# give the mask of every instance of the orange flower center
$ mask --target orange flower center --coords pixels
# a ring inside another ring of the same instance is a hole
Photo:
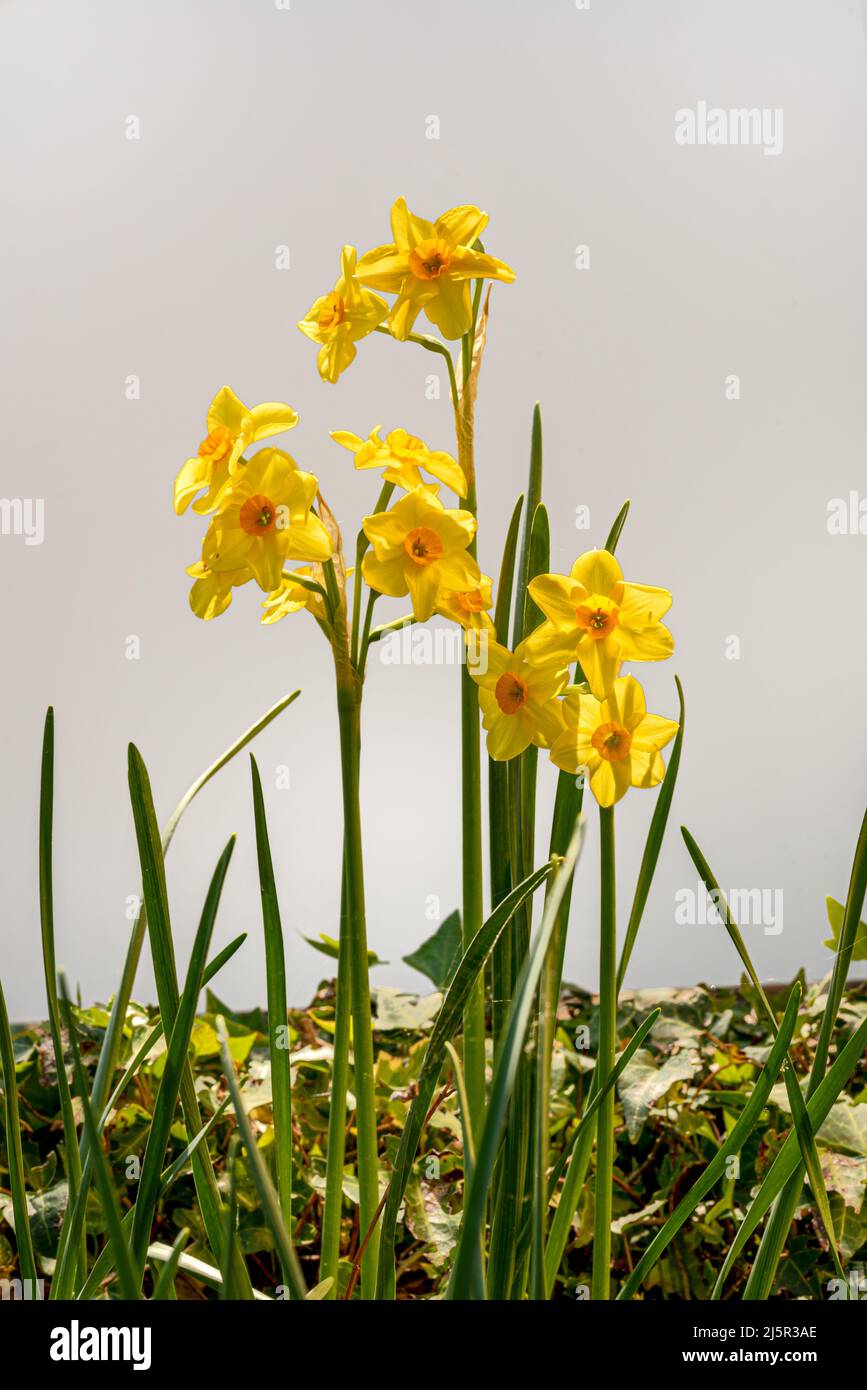
[[[612,762],[618,762],[626,758],[629,754],[633,737],[628,730],[618,723],[612,721],[601,724],[592,735],[591,742],[594,748],[605,761]]]
[[[256,494],[247,499],[240,507],[239,522],[241,527],[248,535],[257,536],[272,533],[276,528],[277,509],[270,498],[262,494]]]
[[[226,426],[220,425],[212,430],[200,444],[198,448],[198,455],[215,463],[219,463],[231,453],[235,441],[231,432]]]
[[[506,672],[498,680],[494,692],[499,708],[504,714],[513,715],[517,713],[526,702],[528,694],[527,684],[514,672]]]
[[[439,535],[430,528],[422,526],[411,530],[407,535],[404,542],[404,550],[411,560],[418,565],[425,566],[430,564],[439,559],[444,551],[443,543]]]
[[[619,618],[619,609],[613,604],[610,608],[581,604],[576,610],[577,625],[582,629],[594,640],[602,640],[608,636],[618,624]]]
[[[480,589],[470,591],[458,592],[456,596],[459,606],[469,613],[479,613],[485,610],[484,599]]]
[[[324,305],[319,314],[318,325],[321,330],[326,330],[337,327],[346,319],[346,307],[344,299],[338,293],[333,292],[326,297]]]
[[[438,238],[421,241],[409,254],[409,265],[412,272],[418,279],[431,280],[439,278],[441,274],[447,271],[451,260],[451,250],[444,240]]]

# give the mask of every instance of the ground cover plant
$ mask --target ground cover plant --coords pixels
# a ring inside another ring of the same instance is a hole
[[[317,944],[336,958],[336,985],[306,1013],[288,1012],[286,956],[262,783],[251,756],[251,799],[267,965],[262,1015],[239,1016],[210,992],[202,1016],[199,999],[244,940],[214,949],[214,928],[235,838],[219,857],[186,967],[177,963],[163,860],[187,806],[300,692],[288,694],[194,783],[161,832],[145,760],[130,744],[127,781],[141,869],[142,900],[111,1006],[93,1010],[72,999],[55,963],[52,870],[55,715],[48,711],[42,752],[39,891],[48,1030],[12,1031],[0,991],[7,1202],[3,1208],[23,1288],[55,1298],[168,1298],[207,1287],[229,1298],[389,1299],[412,1293],[458,1300],[668,1296],[765,1298],[793,1287],[793,1269],[818,1288],[827,1267],[847,1297],[859,1248],[863,1154],[832,1137],[859,1112],[859,1074],[867,1033],[859,993],[845,990],[851,959],[863,954],[867,832],[862,824],[846,900],[831,909],[833,972],[821,992],[801,981],[770,998],[759,980],[734,917],[695,836],[683,828],[683,842],[747,976],[725,1009],[707,992],[685,1020],[675,995],[648,1009],[622,991],[669,821],[684,743],[685,693],[672,677],[670,715],[650,712],[633,668],[672,657],[668,590],[637,581],[619,563],[629,503],[565,575],[551,572],[540,407],[532,412],[527,492],[516,501],[496,580],[479,570],[475,407],[490,324],[491,283],[510,284],[515,272],[482,246],[488,216],[462,205],[428,221],[397,200],[391,210],[391,241],[362,255],[345,245],[336,281],[298,324],[317,347],[320,378],[334,388],[371,333],[434,355],[446,371],[454,412],[454,456],[399,427],[332,431],[336,459],[381,476],[355,534],[345,540],[316,478],[270,440],[297,427],[298,412],[283,401],[246,406],[227,385],[211,401],[203,440],[176,476],[174,509],[206,524],[189,599],[194,615],[211,622],[260,591],[261,619],[282,641],[284,619],[304,613],[317,624],[334,671],[343,812],[342,907],[335,937],[324,931]],[[462,905],[416,958],[438,988],[437,999],[413,1006],[378,989],[373,1013],[364,883],[363,692],[370,653],[437,615],[451,623],[463,651],[454,693],[460,712]],[[586,1018],[561,983],[572,883],[589,838],[600,853],[599,1000]],[[616,819],[647,793],[656,800],[638,879],[630,890],[616,877]],[[157,1011],[133,1003],[138,963],[147,938],[155,970]],[[540,776],[557,778],[552,826],[537,826],[536,791]],[[407,611],[377,623],[381,599],[404,599]],[[481,842],[488,834],[490,874],[486,886]],[[483,797],[481,732],[489,769]],[[630,905],[618,933],[617,901]]]

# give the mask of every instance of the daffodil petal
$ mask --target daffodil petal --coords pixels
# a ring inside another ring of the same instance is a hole
[[[373,550],[369,550],[365,553],[362,563],[362,574],[369,587],[379,592],[392,597],[402,597],[408,593],[408,588],[403,557],[395,557],[384,560],[379,559]]]
[[[575,561],[571,571],[571,577],[584,585],[588,593],[610,597],[618,584],[622,583],[622,572],[616,558],[607,550],[592,550],[584,554]]]
[[[462,337],[469,331],[472,321],[472,307],[469,283],[464,280],[456,280],[447,275],[443,275],[436,281],[437,293],[424,304],[425,314],[440,330],[446,339],[455,340]]]

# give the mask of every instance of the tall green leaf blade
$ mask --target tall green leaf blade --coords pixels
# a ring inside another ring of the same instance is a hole
[[[87,1199],[93,1172],[93,1154],[88,1147],[82,1172],[82,1181],[74,1200],[70,1199],[64,1219],[62,1234],[67,1239],[60,1247],[55,1275],[51,1285],[50,1298],[71,1298],[75,1287],[75,1271],[69,1255],[85,1229]],[[111,1113],[120,1098],[139,1071],[153,1047],[163,1035],[163,1027],[160,1019],[148,1033],[113,1090],[98,1120],[97,1133],[101,1135]],[[210,961],[203,978],[203,985],[208,984],[245,941],[247,933],[241,933]],[[214,1116],[204,1130],[200,1132],[200,1138],[213,1122]],[[190,1152],[198,1145],[195,1141]]]
[[[268,1175],[263,1158],[257,1146],[243,1102],[229,1047],[229,1037],[224,1017],[218,1016],[216,1023],[224,1074],[231,1097],[237,1123],[246,1152],[251,1177],[258,1194],[264,1218],[274,1240],[282,1271],[293,1298],[302,1299],[306,1297],[306,1286],[292,1241],[291,1233],[283,1218],[278,1197]]]
[[[98,1112],[105,1104],[116,1068],[126,1015],[133,988],[146,928],[145,912],[141,908],[133,924],[119,987],[115,994],[108,1025],[99,1058],[93,1085],[94,1106]],[[302,691],[297,690],[283,697],[226,749],[189,787],[168,819],[161,838],[163,856],[167,852],[179,823],[187,809],[210,780],[297,699]]]
[[[522,968],[511,1009],[501,1054],[495,1068],[485,1125],[478,1142],[477,1157],[469,1192],[448,1295],[452,1300],[485,1298],[484,1276],[479,1255],[479,1237],[483,1230],[488,1197],[501,1136],[517,1076],[545,957],[556,923],[560,905],[580,852],[583,827],[580,823],[575,830],[567,853],[557,867],[557,877],[547,898],[541,924]]]
[[[837,1248],[836,1235],[818,1152],[792,1058],[788,1057],[783,1069],[786,1087],[807,1173],[838,1276],[844,1278]],[[773,1033],[777,1032],[776,1016],[758,976],[728,902],[698,845],[686,827],[681,827],[681,832],[691,858],[749,976]]]
[[[715,1300],[720,1297],[726,1278],[749,1238],[756,1230],[773,1203],[802,1165],[797,1133],[793,1128],[787,1137],[771,1168],[766,1175],[741,1224],[718,1277],[712,1295]],[[815,1135],[826,1118],[832,1106],[841,1094],[867,1046],[867,1019],[858,1028],[843,1048],[807,1103],[807,1111],[811,1129]],[[749,1280],[745,1297],[754,1298],[756,1294],[749,1292]],[[763,1259],[761,1247],[756,1263],[760,1265]]]
[[[149,1240],[159,1193],[161,1173],[184,1070],[188,1065],[188,1053],[207,956],[222,890],[235,842],[232,836],[220,857],[211,881],[191,953],[184,990],[171,1031],[164,1068],[154,1108],[140,1176],[131,1237],[131,1244],[139,1286],[143,1274]]]
[[[32,1298],[40,1298],[40,1288],[31,1232],[25,1182],[25,1174],[20,1126],[16,1070],[12,1037],[2,984],[0,984],[0,1060],[5,1098],[5,1122],[7,1157],[19,1264],[22,1276],[28,1285]]]
[[[857,934],[867,886],[867,812],[862,821],[854,857],[843,923],[839,936],[827,1001],[822,1019],[808,1085],[808,1098],[815,1092],[825,1071],[832,1033],[837,1019]],[[802,1187],[802,1173],[797,1167],[775,1203],[761,1241],[760,1252],[747,1285],[750,1298],[766,1299],[770,1294],[777,1268],[800,1198]]]
[[[292,1213],[292,1103],[284,942],[272,860],[261,781],[255,758],[250,755],[257,855],[265,944],[266,978],[277,1188],[282,1214],[287,1227],[291,1227]]]
[[[171,1252],[161,1269],[154,1287],[153,1300],[158,1301],[176,1300],[176,1295],[174,1289],[174,1283],[180,1259],[189,1240],[191,1234],[189,1228],[183,1227],[171,1248]]]
[[[64,1016],[71,1048],[76,1086],[82,1110],[84,1126],[88,1133],[91,1150],[96,1156],[94,1177],[109,1237],[114,1245],[120,1288],[123,1298],[133,1301],[139,1299],[139,1282],[136,1277],[130,1252],[122,1233],[118,1196],[113,1183],[106,1156],[99,1142],[94,1111],[80,1054],[76,1027],[65,989],[63,995]]]
[[[423,1129],[446,1053],[445,1045],[458,1030],[466,1000],[495,943],[527,896],[535,891],[551,872],[554,865],[546,862],[508,895],[485,921],[464,954],[445,995],[429,1039],[418,1080],[416,1094],[405,1119],[382,1218],[382,1231],[377,1278],[377,1299],[389,1299],[394,1297],[394,1242],[398,1215]]]
[[[683,691],[679,678],[675,675],[679,706],[679,726],[672,748],[665,774],[657,796],[640,867],[617,974],[618,991],[622,987],[650,891],[667,825],[681,758],[685,723],[685,708]]]
[[[799,984],[791,991],[785,1012],[767,1060],[732,1130],[727,1136],[699,1179],[691,1187],[648,1247],[617,1296],[619,1300],[627,1300],[635,1293],[674,1237],[706,1195],[725,1174],[727,1161],[730,1156],[738,1153],[749,1137],[769,1097],[787,1053],[797,1020],[801,992]]]
[[[163,1024],[168,1036],[175,1023],[179,1004],[179,996],[161,840],[159,835],[148,774],[143,759],[133,744],[129,747],[129,782],[158,1000]],[[207,1148],[203,1146],[193,1154],[193,1175],[205,1230],[218,1262],[222,1254],[223,1230],[221,1206],[215,1174]],[[180,1079],[180,1098],[188,1133],[196,1133],[201,1126],[201,1117],[190,1066],[186,1061]],[[239,1287],[251,1292],[249,1277],[240,1250],[235,1248],[235,1266]]]

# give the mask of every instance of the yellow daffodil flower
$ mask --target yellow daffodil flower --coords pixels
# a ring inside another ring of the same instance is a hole
[[[392,482],[408,491],[424,484],[421,469],[442,482],[463,499],[467,493],[467,481],[463,471],[451,455],[443,452],[431,451],[424,442],[401,428],[393,430],[382,440],[379,433],[381,426],[376,426],[365,441],[350,431],[333,431],[331,438],[355,455],[355,468],[362,470],[383,467],[383,480]]]
[[[420,311],[449,339],[458,339],[469,331],[472,321],[470,280],[485,278],[511,283],[516,275],[505,263],[471,248],[488,223],[488,215],[471,205],[449,209],[432,223],[409,212],[404,198],[397,199],[391,211],[393,242],[367,252],[358,263],[357,275],[366,285],[399,296],[390,311],[389,326],[395,338],[406,340]]]
[[[527,639],[531,660],[546,661],[556,655],[579,661],[593,695],[600,700],[610,691],[622,662],[662,660],[670,656],[675,646],[671,632],[659,621],[673,602],[669,591],[624,581],[618,561],[605,549],[587,552],[574,563],[570,577],[550,573],[536,577],[529,585],[530,595],[548,619]]]
[[[290,406],[280,403],[266,403],[248,409],[228,386],[224,386],[212,401],[207,417],[207,435],[199,446],[197,456],[187,460],[176,479],[174,501],[176,512],[181,515],[200,491],[206,493],[193,504],[194,511],[205,513],[215,510],[220,503],[222,493],[235,471],[245,449],[251,444],[293,428],[298,422],[298,415]]]
[[[251,571],[246,568],[218,573],[210,569],[204,561],[201,560],[186,568],[186,573],[195,579],[189,595],[190,606],[194,614],[202,620],[210,620],[222,614],[231,605],[233,588],[243,585],[253,577]]]
[[[632,787],[654,787],[664,778],[665,766],[659,751],[677,734],[678,723],[657,715],[647,714],[644,692],[633,676],[616,679],[608,698],[601,702],[583,688],[568,694],[563,702],[564,730],[551,747],[550,758],[558,768],[574,774],[586,769],[593,793],[600,806],[610,807]]]
[[[295,612],[306,609],[323,622],[326,618],[326,611],[322,597],[297,581],[296,574],[314,580],[323,586],[322,567],[317,566],[301,566],[283,575],[280,586],[264,600],[261,624],[270,625]]]
[[[356,249],[344,245],[341,256],[341,274],[331,292],[316,299],[305,317],[297,326],[309,338],[320,346],[317,363],[321,378],[333,384],[356,357],[355,342],[371,333],[388,315],[388,305],[381,297],[366,290],[356,277]]]
[[[508,760],[523,752],[531,743],[548,749],[564,728],[560,701],[556,698],[568,682],[568,668],[565,662],[543,666],[527,662],[526,641],[519,644],[514,654],[491,638],[483,639],[468,646],[467,670],[479,686],[479,700],[487,733],[487,752],[496,761]]]
[[[479,586],[474,589],[463,591],[441,588],[438,594],[435,611],[440,615],[458,623],[466,629],[478,632],[482,631],[490,633],[494,632],[494,624],[487,611],[493,606],[492,581],[489,576],[482,575]]]
[[[415,618],[422,623],[431,617],[436,607],[438,591],[443,588],[465,591],[478,587],[482,579],[478,566],[466,550],[476,532],[476,520],[469,511],[447,509],[426,488],[418,487],[399,499],[390,510],[364,518],[363,529],[372,547],[364,556],[362,572],[370,588],[397,598],[410,593]]]
[[[203,561],[218,573],[249,567],[261,589],[270,595],[280,586],[285,562],[292,559],[320,562],[330,558],[332,551],[331,540],[322,522],[311,509],[318,487],[317,478],[301,471],[291,457],[276,449],[266,448],[259,451],[236,476],[224,509],[212,521],[203,545]]]

